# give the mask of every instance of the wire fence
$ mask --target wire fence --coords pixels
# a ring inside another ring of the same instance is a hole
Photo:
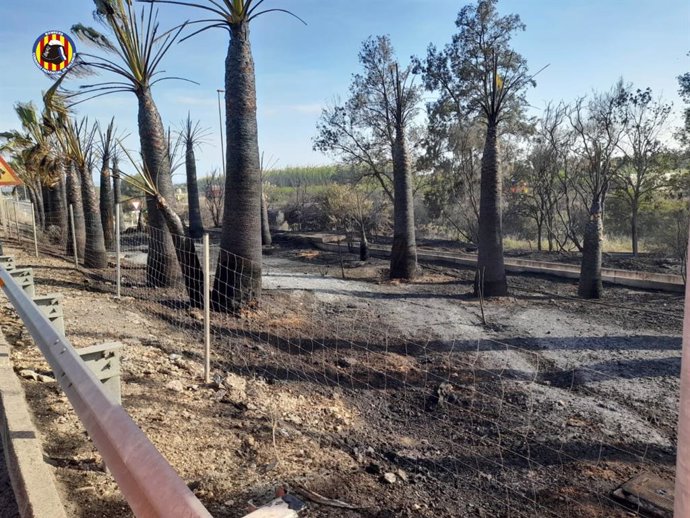
[[[212,235],[208,245],[181,236],[178,241],[197,250],[200,268],[207,256],[213,297],[203,306],[194,308],[166,231],[124,225],[108,253],[108,268],[88,271],[102,292],[129,297],[149,314],[167,322],[177,335],[185,337],[184,354],[201,365],[208,361],[210,384],[218,401],[231,404],[235,416],[255,413],[264,421],[266,433],[257,436],[276,457],[267,473],[256,466],[257,478],[321,487],[314,481],[328,479],[333,485],[322,491],[332,498],[359,499],[351,504],[408,510],[410,516],[457,516],[564,517],[645,516],[646,504],[640,498],[625,501],[612,495],[618,486],[642,472],[674,480],[680,340],[670,336],[576,338],[554,328],[554,337],[515,336],[510,338],[463,322],[451,322],[442,333],[443,318],[454,315],[440,299],[431,308],[417,301],[423,297],[395,287],[349,281],[331,273],[343,267],[343,255],[333,258],[333,269],[308,268],[292,254],[267,255],[259,265],[220,250],[218,236]],[[31,204],[4,199],[0,207],[5,238],[21,243],[27,249],[73,261],[64,231],[34,229]],[[257,277],[264,281],[261,302],[236,309],[230,301],[253,296]],[[661,507],[672,506],[672,494],[657,493]],[[304,444],[311,444],[322,452],[321,458],[304,451]],[[227,414],[219,414],[218,427],[227,426]]]

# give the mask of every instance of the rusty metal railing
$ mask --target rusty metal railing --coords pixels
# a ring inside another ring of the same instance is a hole
[[[100,383],[88,368],[67,339],[59,334],[35,304],[4,268],[0,266],[0,282],[4,291],[52,369],[58,382],[65,393],[112,474],[135,515],[140,518],[211,518],[210,514],[169,464],[121,406],[110,399]]]

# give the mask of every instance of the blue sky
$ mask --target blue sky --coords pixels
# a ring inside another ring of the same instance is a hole
[[[423,55],[430,41],[442,47],[452,37],[457,12],[465,2],[454,0],[268,0],[266,6],[288,8],[308,21],[307,27],[284,14],[276,13],[257,19],[251,31],[257,72],[260,142],[261,150],[278,161],[278,166],[327,163],[333,159],[311,150],[316,123],[322,107],[332,101],[336,95],[345,96],[352,73],[357,70],[357,55],[361,42],[370,35],[389,34],[403,63],[412,55]],[[690,69],[690,2],[686,0],[501,0],[500,11],[519,13],[528,29],[515,39],[515,47],[526,57],[533,71],[549,64],[528,97],[536,115],[548,100],[571,100],[594,89],[608,89],[620,76],[640,87],[648,86],[673,104],[677,115],[682,106],[677,94],[676,76]],[[3,0],[0,5],[4,52],[0,64],[0,131],[17,125],[12,108],[15,101],[40,100],[40,92],[50,86],[50,82],[32,62],[31,48],[37,36],[48,29],[68,32],[71,25],[81,22],[94,25],[91,0]],[[210,31],[173,48],[164,63],[165,70],[199,82],[200,86],[179,82],[163,82],[153,90],[165,124],[179,125],[189,111],[212,132],[200,155],[200,175],[220,165],[216,88],[222,88],[227,36],[223,30]],[[115,114],[118,126],[132,134],[126,143],[136,149],[136,102],[133,94],[117,94],[82,104],[79,112],[105,121]],[[200,14],[184,7],[160,6],[161,26],[168,27]]]

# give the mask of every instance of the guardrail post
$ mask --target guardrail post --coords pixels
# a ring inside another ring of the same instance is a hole
[[[33,236],[35,251],[35,255],[37,259],[39,256],[38,248],[37,233],[36,225],[35,208],[33,201],[31,204],[31,212],[32,222]]]
[[[62,300],[62,295],[58,294],[52,294],[50,295],[33,297],[33,301],[50,321],[56,329],[64,336],[65,332],[64,314],[61,302]]]
[[[15,261],[13,256],[7,256],[3,255],[1,256],[0,257],[0,266],[4,267],[7,271],[10,271],[15,269],[16,268]]]
[[[120,363],[122,344],[117,342],[94,345],[84,348],[76,349],[76,351],[86,364],[91,371],[102,383],[106,392],[111,396],[114,402],[121,406],[121,376]]]
[[[70,203],[69,208],[70,223],[72,236],[73,246],[74,257],[75,267],[78,268],[79,266],[78,258],[77,241],[77,235],[76,237],[74,218],[73,205]]]
[[[119,299],[121,298],[121,230],[120,220],[121,206],[119,203],[115,205],[115,209],[116,245],[116,298]]]
[[[22,268],[8,271],[9,274],[26,293],[29,297],[33,298],[35,295],[35,290],[33,274],[33,270],[30,268]]]
[[[204,282],[204,343],[205,347],[204,362],[205,383],[210,383],[210,296],[211,287],[210,284],[210,246],[209,233],[203,234],[203,258],[204,264],[203,268]]]
[[[0,285],[28,330],[56,376],[56,380],[66,395],[135,515],[141,517],[165,517],[182,516],[190,518],[211,518],[210,514],[137,425],[120,405],[116,404],[67,339],[59,333],[6,270],[0,268]]]

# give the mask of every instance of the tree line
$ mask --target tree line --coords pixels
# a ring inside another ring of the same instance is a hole
[[[540,244],[544,236],[552,249],[572,243],[583,253],[579,292],[582,297],[600,297],[603,215],[612,190],[625,193],[630,207],[634,248],[637,252],[636,217],[645,198],[668,185],[669,152],[662,144],[670,108],[648,90],[636,90],[620,81],[610,91],[594,93],[573,102],[549,105],[538,120],[528,118],[526,94],[542,70],[530,71],[525,58],[512,48],[512,37],[526,28],[517,14],[499,15],[496,0],[480,0],[459,10],[455,34],[446,46],[429,45],[426,55],[401,64],[388,36],[371,37],[363,43],[359,56],[361,70],[353,78],[347,101],[323,110],[313,148],[339,157],[341,168],[316,168],[305,174],[274,175],[275,182],[318,182],[342,173],[385,197],[393,207],[393,238],[390,278],[413,279],[417,271],[415,201],[420,195],[451,223],[458,206],[467,214],[466,221],[454,225],[479,246],[475,291],[489,297],[508,294],[503,257],[504,188],[510,163],[511,193],[519,196],[515,205],[535,220]],[[65,207],[73,206],[78,251],[86,267],[101,268],[107,264],[106,251],[112,241],[113,204],[121,201],[121,179],[131,183],[146,194],[149,240],[146,281],[153,287],[170,287],[181,274],[193,306],[201,303],[200,263],[190,239],[202,235],[195,152],[205,133],[189,115],[175,137],[164,126],[152,88],[162,81],[181,79],[163,74],[162,63],[175,44],[210,29],[223,29],[229,38],[225,63],[225,173],[222,182],[223,207],[216,207],[221,228],[220,254],[212,294],[214,309],[228,312],[257,302],[261,295],[262,244],[269,243],[263,167],[258,145],[256,81],[250,36],[252,21],[265,14],[284,13],[301,20],[286,9],[265,6],[265,0],[144,0],[137,4],[127,0],[93,0],[98,28],[76,23],[71,30],[89,49],[45,94],[41,113],[29,103],[16,104],[23,129],[2,135],[5,149],[10,150],[39,214],[40,224],[57,226],[66,251],[73,245]],[[132,94],[138,108],[139,150],[133,154],[125,149],[112,121],[106,127],[75,116],[74,107],[97,97],[124,92]],[[189,227],[179,217],[171,174],[184,163],[190,200]],[[202,16],[170,28],[160,28],[154,4],[167,4]],[[365,243],[367,212],[384,205],[360,190],[355,218]],[[342,207],[347,195],[333,193],[331,207]],[[122,172],[123,154],[133,164],[134,173]],[[99,168],[101,187],[99,197],[91,173]],[[686,96],[690,79],[680,77]],[[424,91],[434,98],[423,106]],[[84,76],[99,76],[87,83]]]

